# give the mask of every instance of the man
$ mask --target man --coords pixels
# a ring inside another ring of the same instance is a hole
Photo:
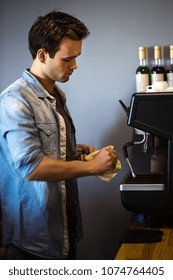
[[[75,259],[76,243],[82,236],[76,177],[98,175],[112,169],[117,161],[116,151],[104,147],[95,158],[89,162],[84,160],[84,155],[96,150],[92,145],[76,145],[74,125],[66,105],[65,95],[55,83],[56,81],[64,83],[68,81],[70,76],[77,67],[76,58],[81,54],[82,40],[89,35],[89,31],[83,23],[69,14],[54,11],[38,18],[31,28],[29,34],[29,48],[33,58],[33,63],[30,69],[24,71],[22,77],[1,93],[0,121],[1,134],[0,138],[1,190],[1,201],[3,225],[3,243],[6,247],[7,259]]]

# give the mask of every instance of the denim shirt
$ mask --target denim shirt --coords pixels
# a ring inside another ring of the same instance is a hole
[[[65,181],[26,181],[27,177],[41,161],[45,155],[64,160],[65,158],[66,145],[63,124],[59,114],[56,111],[49,99],[46,91],[38,81],[29,71],[25,70],[21,78],[4,90],[0,96],[0,164],[1,168],[0,179],[1,202],[3,225],[3,244],[6,245],[11,243],[31,253],[47,258],[65,259],[68,253],[68,230],[66,210],[66,194]],[[75,129],[69,113],[65,103],[65,95],[56,85],[56,90],[62,95],[64,102],[64,107],[71,121],[71,141],[75,155]],[[74,186],[77,192],[76,180],[73,180]]]

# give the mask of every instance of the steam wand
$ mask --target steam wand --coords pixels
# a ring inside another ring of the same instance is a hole
[[[133,145],[136,145],[144,143],[146,140],[146,133],[143,134],[143,139],[140,141],[131,141],[127,143],[123,146],[123,154],[128,164],[132,174],[132,177],[135,178],[136,176],[135,172],[134,172],[133,168],[129,159],[127,148]]]

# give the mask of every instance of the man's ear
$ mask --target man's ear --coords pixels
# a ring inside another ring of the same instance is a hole
[[[37,53],[37,56],[40,61],[40,62],[44,63],[46,61],[47,53],[45,50],[46,49],[39,49]]]

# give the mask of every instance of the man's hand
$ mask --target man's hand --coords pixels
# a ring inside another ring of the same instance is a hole
[[[116,150],[111,146],[109,147],[105,147],[100,150],[95,151],[92,155],[85,156],[86,160],[90,160],[90,164],[92,164],[94,169],[94,170],[97,169],[95,172],[96,172],[96,175],[103,173],[110,170],[114,169],[118,160],[118,158]]]
[[[95,151],[97,149],[93,146],[88,144],[88,145],[77,144],[76,147],[76,158],[81,160],[85,160],[85,156]]]

